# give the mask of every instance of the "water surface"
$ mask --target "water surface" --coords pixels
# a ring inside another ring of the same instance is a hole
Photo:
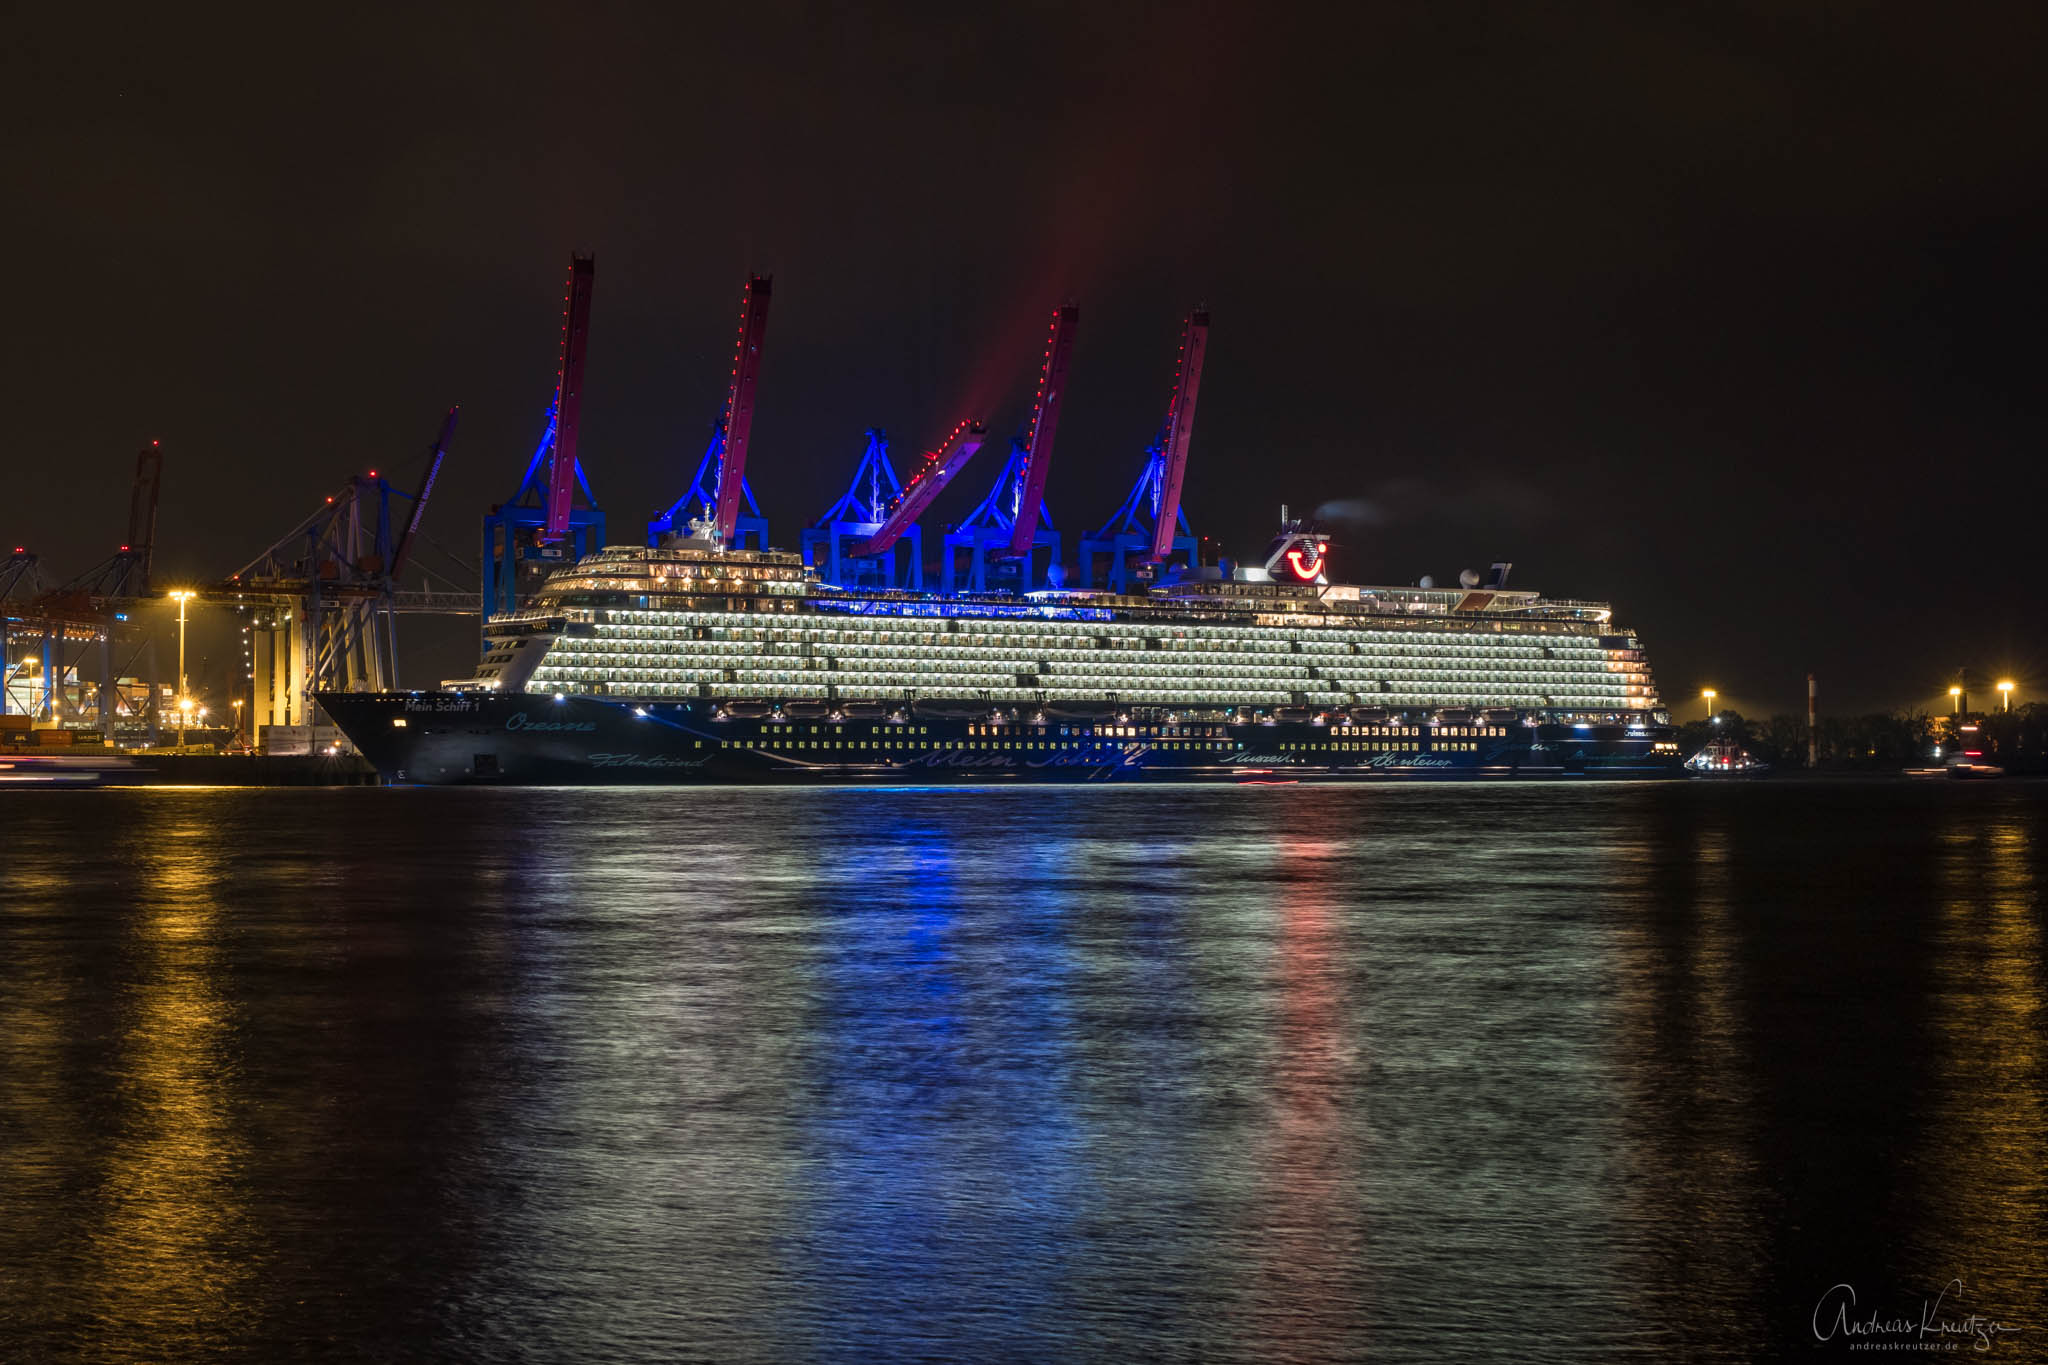
[[[1911,1316],[1953,1279],[1946,1305],[2028,1330],[1993,1338],[1993,1356],[2048,1354],[2048,1128],[2043,893],[2048,785],[1783,783],[1145,790],[148,790],[0,795],[0,1359],[830,1359],[1587,1360],[1634,1353],[1711,1360],[1813,1355],[1815,1306],[1839,1283],[1888,1316]]]

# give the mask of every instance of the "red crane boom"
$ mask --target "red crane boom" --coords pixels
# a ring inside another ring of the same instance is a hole
[[[1021,493],[1014,520],[1008,555],[1016,558],[1030,554],[1037,530],[1040,510],[1078,317],[1078,308],[1067,304],[1054,311],[1025,448],[1024,467],[1020,475]]]
[[[430,453],[427,469],[419,489],[415,492],[406,525],[393,552],[390,576],[395,583],[403,567],[422,520],[425,509],[442,466],[457,423],[460,409],[458,404],[448,411]]]
[[[594,280],[594,257],[573,254],[567,287],[555,409],[555,437],[550,451],[545,509],[547,518],[536,539],[542,544],[553,544],[568,535],[577,464],[576,452],[590,307]]]
[[[1162,465],[1158,487],[1159,501],[1154,521],[1152,547],[1142,562],[1150,565],[1164,562],[1171,553],[1179,516],[1179,508],[1190,440],[1206,348],[1209,323],[1209,313],[1199,309],[1190,313],[1184,324],[1176,378],[1168,416],[1166,437],[1161,447]]]
[[[923,464],[904,485],[886,519],[875,533],[851,549],[854,556],[869,556],[886,552],[909,526],[917,519],[978,450],[985,439],[986,429],[980,422],[970,419],[958,424],[935,451],[925,453]]]
[[[719,545],[729,544],[735,532],[742,490],[759,369],[772,288],[772,277],[750,275],[744,292],[737,349],[726,405],[725,439],[717,473],[715,519]]]

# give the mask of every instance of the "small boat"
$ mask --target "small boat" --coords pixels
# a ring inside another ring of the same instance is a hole
[[[2005,767],[1986,760],[1986,754],[1980,749],[1965,749],[1955,752],[1944,760],[1938,747],[1934,754],[1937,764],[1904,769],[1904,775],[1910,778],[1924,779],[1973,780],[2004,777],[2008,774]],[[1964,727],[1971,731],[1976,727]]]
[[[1692,777],[1716,779],[1759,777],[1769,772],[1770,765],[1757,759],[1733,738],[1718,737],[1684,762],[1684,770]]]
[[[147,771],[132,759],[116,753],[94,754],[55,754],[26,750],[0,755],[0,784],[86,786],[122,780]]]

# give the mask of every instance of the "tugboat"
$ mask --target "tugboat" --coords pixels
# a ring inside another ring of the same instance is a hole
[[[1757,759],[1733,738],[1722,736],[1714,739],[1684,763],[1685,772],[1691,777],[1713,779],[1748,778],[1759,777],[1769,772],[1770,765]]]
[[[1955,780],[1987,779],[2007,776],[2007,770],[1999,764],[1986,761],[1987,756],[1981,746],[1980,727],[1975,724],[1958,724],[1957,731],[1958,749],[1944,759],[1942,746],[1937,744],[1933,751],[1933,757],[1938,765],[1905,769],[1905,775],[1912,778],[1945,778]]]
[[[1983,761],[1984,757],[1981,751],[1966,751],[1949,758],[1941,772],[1948,778],[1954,780],[1970,780],[2002,777],[2006,775],[2006,769],[1999,765]]]
[[[1957,729],[1957,751],[1947,759],[1946,774],[1950,779],[1965,780],[2002,777],[2006,775],[2005,768],[1996,763],[1987,761],[1979,724],[1959,723]]]

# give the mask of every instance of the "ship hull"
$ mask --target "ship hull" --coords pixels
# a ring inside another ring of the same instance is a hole
[[[993,724],[955,704],[920,704],[889,718],[724,715],[708,702],[642,702],[604,697],[440,692],[320,695],[322,707],[387,781],[408,784],[557,785],[786,784],[903,785],[1101,782],[1273,783],[1574,778],[1656,779],[1681,776],[1677,755],[1656,750],[1671,737],[1662,727],[1539,725],[1414,727],[1399,738],[1309,722],[1183,722],[1163,716],[1048,716],[1040,723]]]

